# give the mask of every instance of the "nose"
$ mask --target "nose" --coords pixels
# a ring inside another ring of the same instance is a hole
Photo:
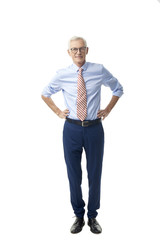
[[[77,52],[79,54],[80,53],[81,55],[81,50],[79,48]]]

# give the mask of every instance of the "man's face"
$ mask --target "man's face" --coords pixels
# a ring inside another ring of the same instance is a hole
[[[85,62],[86,55],[88,52],[88,48],[84,46],[86,45],[84,44],[83,40],[79,39],[80,40],[74,40],[70,42],[70,50],[69,48],[68,53],[72,58],[73,62],[78,66],[81,67]],[[77,50],[78,48],[78,52]]]

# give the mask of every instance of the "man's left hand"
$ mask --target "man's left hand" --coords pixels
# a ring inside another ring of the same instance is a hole
[[[105,109],[103,110],[99,110],[97,114],[98,119],[99,118],[102,118],[103,121],[108,115],[109,113],[109,111]]]

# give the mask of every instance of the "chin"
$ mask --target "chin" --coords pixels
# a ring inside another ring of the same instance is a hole
[[[78,63],[82,63],[86,60],[82,59],[76,59],[76,62]]]
[[[78,58],[74,59],[74,61],[73,61],[75,64],[82,65],[85,63],[85,59],[76,59]]]

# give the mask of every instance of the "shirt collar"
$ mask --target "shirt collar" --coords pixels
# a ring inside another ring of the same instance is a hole
[[[79,70],[79,67],[75,64],[73,62],[72,67],[76,72]],[[81,68],[85,71],[86,70],[88,66],[88,62],[85,62],[83,66]]]

